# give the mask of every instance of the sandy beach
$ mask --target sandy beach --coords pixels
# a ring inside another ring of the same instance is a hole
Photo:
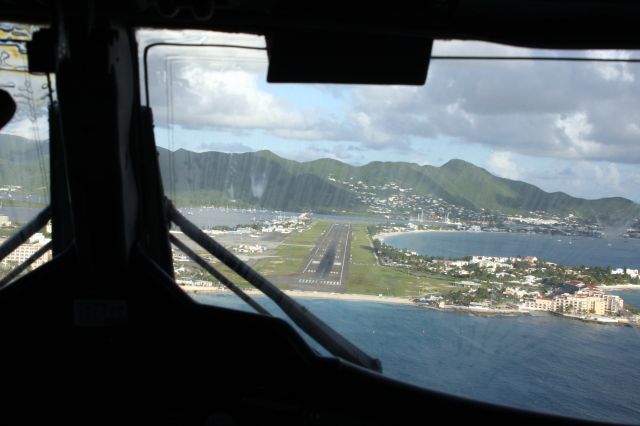
[[[399,235],[414,234],[426,233],[441,232],[461,232],[456,230],[406,230],[402,231],[399,231],[379,233],[374,235],[371,239],[377,239],[384,242],[385,238]]]
[[[397,304],[414,305],[414,302],[409,298],[396,297],[355,294],[331,293],[323,292],[294,290],[283,290],[285,294],[295,299],[299,298],[320,299],[340,300],[347,301],[361,301]],[[234,294],[229,290],[216,287],[180,286],[186,293],[201,294]],[[252,296],[264,294],[257,289],[248,289],[244,292]]]
[[[504,316],[527,315],[532,315],[529,311],[515,309],[501,308],[492,308],[476,306],[443,305],[438,307],[426,305],[427,304],[419,304],[419,306],[435,310],[446,311],[465,312],[476,315],[485,316]]]

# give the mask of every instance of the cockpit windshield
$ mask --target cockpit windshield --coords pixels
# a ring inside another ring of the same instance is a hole
[[[628,423],[639,422],[640,350],[640,165],[640,64],[638,51],[543,51],[476,42],[436,41],[425,86],[266,84],[268,57],[263,37],[188,31],[138,30],[142,95],[153,112],[156,140],[165,193],[181,213],[233,253],[364,350],[382,361],[385,374],[427,388],[510,406],[589,419]],[[173,258],[177,282],[200,303],[252,310],[175,246]],[[276,307],[208,253],[196,252],[275,315]],[[196,249],[176,227],[173,237]]]

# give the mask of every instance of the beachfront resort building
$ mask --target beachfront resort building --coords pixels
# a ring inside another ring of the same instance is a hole
[[[624,302],[619,296],[607,294],[597,289],[590,288],[581,290],[573,294],[566,293],[549,298],[536,298],[532,300],[525,301],[521,308],[528,310],[536,310],[576,314],[591,314],[601,316],[610,316],[617,315],[623,310]]]
[[[40,233],[36,233],[29,239],[28,243],[25,243],[19,246],[11,253],[4,258],[1,262],[2,266],[13,266],[21,264],[27,260],[50,241],[50,239],[44,237],[44,235]],[[52,255],[51,249],[46,252],[38,259],[30,266],[34,269],[52,259]],[[6,240],[0,239],[0,245]]]
[[[627,275],[631,278],[636,278],[640,276],[640,272],[638,269],[622,268],[611,269],[611,274],[614,275],[622,275],[626,274]]]

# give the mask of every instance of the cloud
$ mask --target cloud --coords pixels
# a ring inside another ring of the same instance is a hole
[[[589,198],[605,197],[617,194],[633,199],[637,199],[637,193],[635,193],[635,187],[640,181],[640,172],[637,170],[633,171],[629,170],[621,171],[620,166],[612,163],[577,162],[571,166],[571,179],[561,181],[562,176],[558,176],[558,182],[555,184],[562,184],[565,190],[573,195]],[[629,184],[636,183],[632,186],[626,186],[621,178],[624,172],[624,181]],[[555,179],[553,171],[549,174]]]
[[[485,163],[485,167],[492,173],[502,177],[515,178],[535,185],[548,192],[562,191],[573,196],[592,199],[605,197],[620,196],[628,198],[638,202],[640,198],[637,188],[640,187],[640,169],[632,165],[607,162],[556,160],[545,161],[537,160],[530,161],[516,154],[497,152],[490,156]],[[518,166],[514,175],[509,175],[512,165]]]
[[[604,80],[614,81],[635,82],[635,75],[630,71],[630,64],[624,63],[595,63],[591,64]],[[590,53],[590,57],[606,59],[631,59],[631,53],[627,51],[595,51]]]
[[[490,171],[500,177],[516,180],[521,179],[520,171],[520,167],[514,159],[511,153],[501,151],[499,152],[495,152],[490,155],[487,166]]]
[[[156,125],[163,127],[178,126],[185,128],[234,131],[241,130],[261,130],[281,138],[299,140],[334,140],[354,133],[348,120],[337,121],[331,111],[315,107],[299,108],[286,96],[273,94],[265,88],[266,55],[264,51],[234,49],[163,46],[155,49],[149,57],[149,81],[150,99]]]
[[[412,138],[451,138],[459,142],[483,145],[493,150],[506,151],[540,157],[632,163],[640,163],[640,146],[637,142],[640,135],[640,87],[637,79],[640,68],[632,64],[508,61],[479,62],[432,61],[426,86],[418,89],[358,87],[353,97],[356,109],[368,115],[375,127],[369,130],[394,135],[394,140],[400,143]],[[478,43],[468,43],[479,48],[475,51],[467,46],[466,54],[506,54],[530,55],[539,53],[527,49],[505,48]],[[456,42],[439,49],[442,53],[459,54],[463,44]],[[631,55],[627,52],[607,52],[608,56],[625,58]],[[605,56],[586,52],[577,55]],[[548,57],[558,52],[544,52]]]
[[[232,153],[238,153],[251,152],[256,150],[247,145],[239,143],[211,142],[202,142],[196,146],[193,150],[198,152],[213,151]]]
[[[297,141],[337,141],[373,150],[392,149],[409,153],[414,140],[448,140],[485,147],[492,152],[586,161],[598,161],[635,164],[640,163],[640,114],[638,65],[628,64],[512,61],[432,61],[426,85],[422,87],[307,85],[332,98],[340,108],[321,104],[310,106],[290,97],[293,91],[282,90],[283,85],[265,86],[266,52],[237,49],[168,48],[157,49],[149,58],[151,94],[157,124],[231,131],[244,129],[264,131],[275,137]],[[503,46],[488,43],[455,41],[435,43],[434,54],[457,55],[568,55],[598,57],[630,58],[632,54],[625,51],[588,52],[555,52]],[[209,33],[191,32],[187,38],[201,41],[264,46],[264,39],[254,36],[217,39]],[[180,32],[166,31],[159,35],[144,34],[141,38],[147,41],[168,37],[179,38]]]
[[[35,140],[47,140],[49,136],[48,131],[48,88],[45,77],[24,73],[2,72],[0,75],[0,87],[11,95],[16,103],[16,111],[11,121],[2,129],[2,133],[15,135]]]

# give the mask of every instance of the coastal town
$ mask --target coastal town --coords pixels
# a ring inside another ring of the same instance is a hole
[[[395,248],[385,243],[386,236],[411,232],[428,232],[436,230],[468,231],[469,224],[453,224],[443,221],[436,224],[395,223],[362,225],[374,255],[376,264],[381,270],[400,271],[405,275],[420,280],[439,280],[440,286],[427,288],[405,299],[416,305],[434,309],[463,311],[484,315],[537,315],[543,312],[588,321],[610,324],[634,324],[640,322],[640,312],[633,306],[625,303],[622,297],[608,293],[617,286],[640,288],[640,270],[632,268],[609,268],[562,265],[542,260],[534,256],[486,256],[476,255],[453,259],[423,255],[413,250]],[[243,260],[269,275],[268,264],[283,263],[277,256],[278,250],[312,246],[319,243],[314,239],[330,234],[334,226],[325,228],[305,244],[295,244],[296,239],[302,238],[320,223],[314,220],[311,214],[303,213],[295,215],[276,215],[270,219],[257,221],[250,225],[207,227],[204,232],[222,243]],[[198,267],[185,255],[174,247],[173,256],[177,283],[187,288],[221,288],[221,284]],[[303,295],[317,291],[327,294],[345,293],[358,294],[346,277],[334,282],[343,288],[291,286],[293,280],[279,281],[283,276],[300,276],[303,283],[313,282],[311,273],[291,270],[270,277],[290,290],[301,290]],[[49,223],[46,228],[4,259],[0,267],[5,273],[26,260],[50,241],[51,228]],[[17,225],[4,216],[0,216],[0,233],[10,235]],[[551,225],[545,219],[525,218],[510,218],[515,222],[533,224],[537,226]],[[51,259],[50,251],[31,265],[32,270]],[[300,262],[307,262],[305,250],[295,249]],[[363,294],[383,300],[383,294],[369,294],[373,291],[359,291]],[[203,252],[203,256],[210,264],[217,261],[211,256]],[[308,260],[307,266],[322,263],[324,259]],[[296,260],[292,250],[287,258],[294,264]],[[342,256],[353,259],[353,251]],[[180,231],[172,230],[179,237]]]
[[[424,295],[413,300],[418,304],[427,307],[490,314],[531,314],[546,312],[587,321],[616,324],[639,323],[640,313],[634,306],[625,306],[623,299],[616,295],[608,294],[607,290],[619,286],[640,287],[640,270],[631,268],[610,268],[566,266],[543,261],[534,256],[516,257],[492,256],[470,256],[460,259],[447,259],[421,255],[412,250],[398,249],[384,243],[384,234],[405,232],[413,228],[409,226],[397,226],[380,225],[368,227],[380,264],[394,268],[405,268],[409,273],[422,274],[427,273],[451,278],[451,289],[434,294]]]
[[[376,267],[381,271],[394,271],[417,282],[438,280],[438,287],[415,287],[418,294],[406,299],[414,304],[435,309],[467,311],[475,314],[492,315],[536,315],[543,312],[589,321],[611,324],[627,324],[639,322],[640,317],[635,307],[624,303],[620,296],[609,294],[608,290],[621,285],[640,286],[640,270],[631,268],[606,268],[562,265],[542,260],[534,256],[469,256],[458,259],[448,259],[422,255],[413,250],[399,249],[384,243],[385,235],[444,229],[452,230],[446,222],[436,225],[417,225],[412,223],[361,225],[375,257]],[[357,290],[352,277],[344,278],[343,288],[299,285],[292,286],[295,276],[303,284],[313,283],[313,277],[303,268],[297,269],[296,262],[309,265],[322,263],[323,259],[314,260],[307,257],[307,251],[317,252],[310,243],[318,244],[323,235],[327,235],[333,227],[328,227],[303,244],[297,244],[318,224],[308,213],[296,216],[283,216],[251,225],[220,229],[205,229],[206,233],[215,238],[237,255],[285,289],[303,291],[302,295],[313,293],[336,294],[372,294],[372,290]],[[191,288],[221,286],[191,263],[187,257],[174,249],[174,265],[180,284]],[[385,293],[375,294],[381,300],[390,295]],[[376,276],[366,276],[366,280],[377,281]],[[281,259],[279,250],[286,250],[286,255]],[[354,248],[350,256],[353,266]],[[294,265],[286,270],[286,263]],[[205,256],[206,260],[215,261],[211,257]]]
[[[405,187],[395,182],[390,182],[379,185],[368,184],[352,177],[342,181],[330,175],[327,180],[344,186],[356,194],[359,200],[367,206],[367,214],[415,223],[437,223],[450,229],[495,232],[531,233],[570,236],[579,236],[602,237],[608,231],[598,223],[584,220],[572,214],[563,216],[551,215],[543,211],[529,212],[529,215],[508,214],[497,211],[489,211],[472,209],[450,203],[441,198],[427,194],[419,194],[411,187]],[[623,230],[623,236],[630,238],[640,238],[640,221]]]

